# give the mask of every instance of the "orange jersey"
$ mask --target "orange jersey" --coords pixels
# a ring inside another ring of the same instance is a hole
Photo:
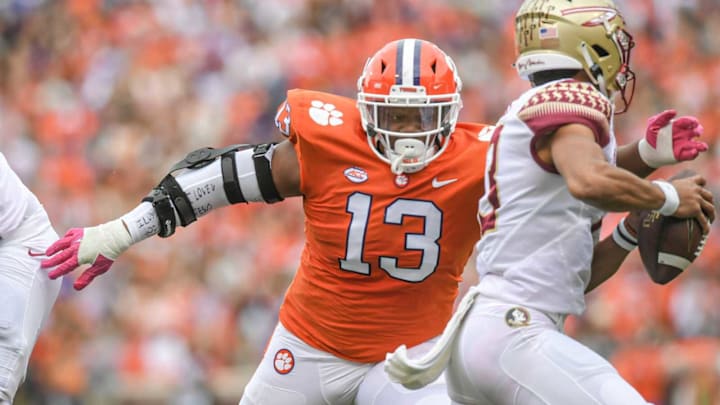
[[[294,145],[300,163],[301,185],[304,201],[306,243],[298,270],[280,310],[280,320],[287,329],[312,346],[345,359],[357,362],[380,362],[400,344],[413,346],[440,334],[451,316],[464,266],[480,234],[476,218],[478,201],[483,193],[483,176],[487,143],[479,140],[480,124],[459,123],[445,152],[423,169],[398,180],[388,165],[377,157],[368,144],[354,100],[325,93],[292,89],[278,113],[276,124]]]

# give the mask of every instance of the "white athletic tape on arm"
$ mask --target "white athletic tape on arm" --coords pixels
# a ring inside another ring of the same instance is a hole
[[[131,211],[127,213],[120,218],[124,223],[131,237],[133,244],[155,235],[159,232],[159,222],[158,217],[152,203],[148,202],[143,202]]]
[[[114,220],[94,227],[85,228],[83,237],[78,252],[78,258],[80,263],[94,263],[98,255],[101,254],[109,259],[114,260],[132,244],[131,238],[121,219]]]
[[[672,128],[672,121],[660,129],[658,132],[656,140],[656,147],[652,147],[644,138],[640,140],[638,147],[638,151],[642,160],[650,167],[654,168],[658,168],[665,165],[677,162],[677,160],[674,155],[673,147]]]

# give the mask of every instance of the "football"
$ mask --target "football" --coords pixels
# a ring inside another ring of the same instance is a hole
[[[646,270],[653,281],[659,284],[665,284],[677,277],[684,270],[699,256],[705,244],[707,235],[703,235],[702,227],[695,218],[680,218],[662,215],[655,211],[641,213],[641,223],[638,232],[638,245],[641,259]],[[694,173],[683,172],[670,179],[685,177]]]

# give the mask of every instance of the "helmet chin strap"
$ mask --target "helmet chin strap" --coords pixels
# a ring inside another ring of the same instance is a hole
[[[398,155],[397,155],[392,159],[391,166],[391,170],[393,174],[398,175],[402,174],[403,170],[400,166],[403,157]]]
[[[408,139],[397,139],[393,147],[394,153],[391,159],[391,170],[394,174],[399,175],[406,171],[411,172],[418,171],[416,170],[407,170],[400,165],[407,159],[417,159],[426,155],[426,147],[425,143],[417,139],[406,138]]]

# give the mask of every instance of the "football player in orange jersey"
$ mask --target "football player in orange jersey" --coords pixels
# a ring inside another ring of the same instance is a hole
[[[184,227],[211,210],[241,202],[276,202],[292,196],[303,196],[306,242],[298,270],[280,308],[279,321],[262,360],[246,389],[240,404],[383,404],[450,403],[443,380],[419,390],[408,390],[389,381],[381,367],[385,354],[400,344],[407,344],[416,354],[432,344],[450,318],[464,266],[480,233],[475,211],[483,190],[483,168],[487,144],[483,125],[457,122],[461,104],[461,82],[452,59],[431,42],[415,39],[391,41],[369,59],[358,82],[357,100],[315,91],[291,90],[277,112],[276,125],[287,139],[280,143],[197,150],[178,163],[138,207],[117,219],[98,226],[70,229],[65,236],[48,249],[44,267],[55,267],[49,274],[54,279],[84,264],[92,265],[74,281],[78,290],[109,269],[115,259],[131,245],[154,235],[170,236],[178,223]],[[191,193],[200,186],[209,193]]]

